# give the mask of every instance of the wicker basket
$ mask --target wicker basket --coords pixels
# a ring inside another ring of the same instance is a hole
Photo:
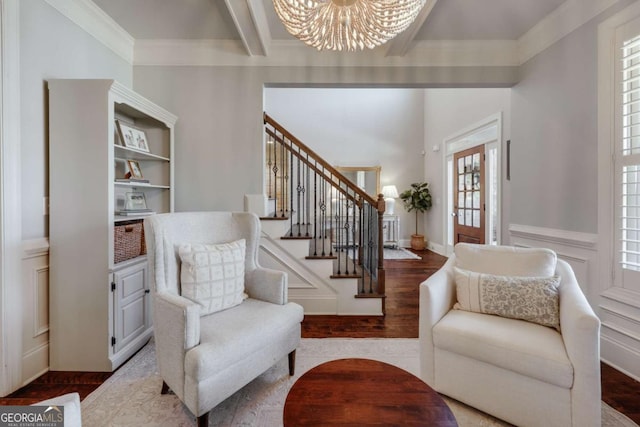
[[[143,220],[133,220],[131,221],[121,222],[114,226],[114,263],[118,263],[130,259],[146,254],[146,249],[143,224]]]

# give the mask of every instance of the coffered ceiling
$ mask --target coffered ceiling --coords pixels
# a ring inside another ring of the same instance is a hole
[[[247,56],[268,56],[273,46],[300,42],[287,33],[276,14],[271,0],[92,0],[136,40],[173,40],[234,41],[244,47]],[[532,29],[535,25],[563,4],[565,0],[426,0],[425,6],[413,26],[390,42],[375,49],[383,51],[386,56],[405,56],[417,43],[433,41],[515,41]]]

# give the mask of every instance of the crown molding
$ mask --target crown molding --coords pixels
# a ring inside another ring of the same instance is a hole
[[[353,66],[385,67],[504,66],[520,66],[620,0],[567,0],[517,40],[427,40],[413,41],[417,28],[410,27],[406,35],[400,34],[397,40],[370,51],[341,53],[335,52],[319,52],[296,40],[275,40],[271,38],[261,2],[254,0],[246,0],[241,8],[228,6],[242,37],[240,40],[136,40],[91,0],[44,0],[50,5],[132,65],[203,66],[325,66],[330,67]],[[436,0],[428,0],[422,16],[426,19]]]
[[[438,0],[426,0],[426,1],[413,23],[404,31],[397,35],[387,43],[388,47],[386,54],[386,56],[403,56],[408,52],[411,45],[420,29],[430,14],[433,8]]]
[[[370,51],[344,52],[318,51],[298,41],[272,41],[269,56],[248,56],[241,42],[236,40],[177,40],[137,40],[134,49],[135,65],[174,66],[291,66],[344,67],[357,66],[380,67],[434,67],[457,66],[462,67],[485,66],[516,66],[518,62],[517,45],[515,41],[418,41],[409,53],[402,57],[386,57],[384,49],[379,48]]]
[[[97,40],[130,64],[133,64],[134,54],[134,38],[101,9],[92,0],[44,0],[50,5],[81,28],[91,35]]]
[[[519,55],[519,65],[523,64],[561,39],[586,23],[605,10],[617,3],[620,0],[567,0],[555,10],[548,15],[517,40]]]

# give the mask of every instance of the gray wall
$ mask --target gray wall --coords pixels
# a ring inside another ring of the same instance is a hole
[[[523,65],[520,71],[520,82],[513,88],[512,97],[511,192],[511,223],[580,232],[597,233],[597,24],[632,2],[622,1],[559,41]]]
[[[20,5],[21,101],[21,162],[22,208],[22,232],[24,240],[48,236],[48,217],[43,215],[43,197],[48,194],[48,172],[47,97],[46,80],[54,78],[106,78],[115,79],[128,86],[132,84],[132,70],[129,64],[59,13],[45,2],[40,0],[22,0]]]
[[[407,89],[323,88],[310,89],[288,88],[267,88],[264,99],[265,111],[331,164],[335,166],[381,166],[381,186],[395,184],[400,193],[413,182],[423,180],[422,150],[423,145],[424,98],[422,89]],[[398,198],[395,211],[401,218],[400,238],[409,239],[413,228],[413,214],[406,214]]]
[[[434,202],[431,210],[425,214],[427,225],[427,238],[437,244],[444,244],[443,237],[443,230],[446,224],[443,215],[444,194],[443,159],[446,155],[444,140],[497,113],[502,113],[502,132],[503,152],[506,139],[510,139],[511,127],[511,89],[426,89],[425,94],[425,159],[424,164],[426,181],[429,182],[432,196]],[[503,243],[505,243],[505,230],[509,221],[509,186],[504,175],[504,156],[503,158],[502,209]],[[432,149],[435,144],[441,149],[435,153]]]
[[[436,67],[430,68],[375,67],[371,68],[336,67],[181,67],[137,66],[134,70],[134,89],[179,116],[176,128],[176,210],[242,210],[244,194],[263,194],[262,163],[263,159],[262,134],[263,91],[265,87],[302,86],[364,86],[368,87],[458,85],[509,85],[513,78],[513,68]],[[313,126],[313,117],[309,117],[306,125]],[[385,133],[385,141],[392,138]],[[388,175],[389,181],[396,178]]]
[[[597,229],[597,51],[597,29],[595,25],[585,25],[528,62],[521,69],[521,82],[513,88],[513,137],[511,145],[512,213],[512,223],[531,225],[565,230],[595,233]]]

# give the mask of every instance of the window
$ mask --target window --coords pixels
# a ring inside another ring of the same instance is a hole
[[[616,220],[614,250],[615,267],[614,268],[614,285],[630,290],[640,290],[640,28],[639,21],[634,21],[618,29],[616,40],[619,49],[616,67],[616,119],[615,123],[616,133],[613,161],[614,161],[615,209],[614,216]]]

